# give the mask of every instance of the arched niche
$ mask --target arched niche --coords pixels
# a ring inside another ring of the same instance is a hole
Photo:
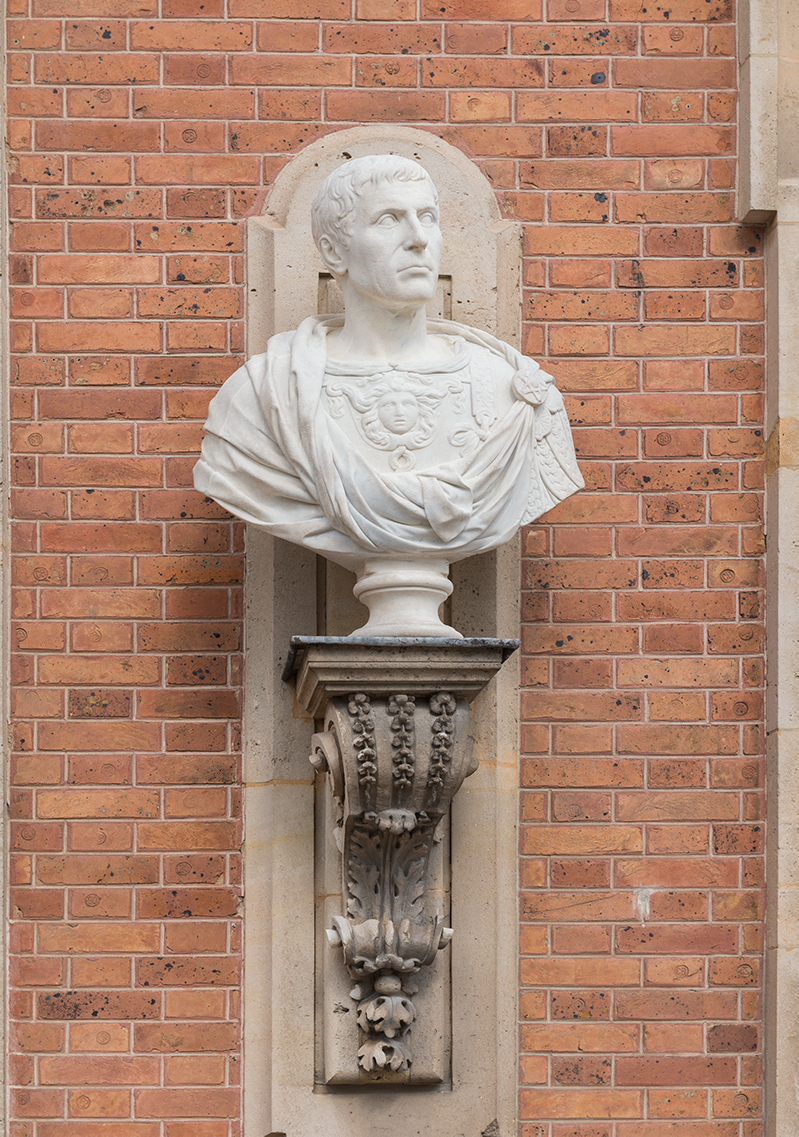
[[[401,1130],[425,1137],[459,1132],[509,1137],[516,1133],[517,991],[517,848],[518,665],[511,659],[474,705],[473,734],[481,769],[464,784],[454,805],[440,870],[457,935],[437,967],[432,998],[440,1010],[439,1036],[408,1084],[358,1085],[337,1058],[337,1025],[327,1004],[331,977],[324,936],[326,913],[336,902],[336,860],[325,856],[330,839],[324,804],[308,759],[313,724],[298,712],[292,686],[281,678],[292,634],[344,634],[358,626],[359,616],[345,575],[306,551],[247,528],[244,733],[245,889],[244,1081],[246,1137],[383,1137]],[[310,204],[322,180],[341,162],[368,153],[399,153],[422,163],[439,190],[445,246],[435,313],[486,329],[517,345],[520,337],[520,228],[502,219],[490,183],[464,155],[432,134],[403,127],[370,126],[338,131],[305,148],[280,173],[263,214],[248,221],[247,354],[263,352],[268,338],[320,310],[335,311],[339,300],[310,238]],[[465,635],[516,638],[519,630],[520,555],[517,539],[500,550],[456,564],[451,619]]]
[[[300,320],[318,311],[329,295],[328,278],[311,237],[309,220],[312,200],[325,177],[349,158],[378,153],[395,153],[419,161],[432,178],[439,191],[444,249],[440,272],[439,315],[494,332],[499,337],[518,346],[520,327],[519,315],[520,225],[502,218],[491,185],[478,168],[458,150],[431,134],[410,128],[377,126],[352,128],[329,135],[306,148],[280,172],[262,215],[248,221],[247,348],[250,355],[263,351],[270,335],[296,327]]]

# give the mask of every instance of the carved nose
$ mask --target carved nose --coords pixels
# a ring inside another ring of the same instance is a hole
[[[411,247],[425,248],[429,242],[428,234],[417,217],[410,218],[410,232],[408,243]]]

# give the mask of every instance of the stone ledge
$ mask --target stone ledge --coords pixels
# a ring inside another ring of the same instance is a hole
[[[329,698],[348,695],[364,685],[374,694],[390,695],[400,689],[406,694],[422,694],[445,689],[457,698],[472,700],[490,681],[504,662],[520,645],[519,640],[495,639],[390,638],[320,637],[292,636],[283,679],[289,681],[296,673],[298,703],[310,716],[316,717]]]

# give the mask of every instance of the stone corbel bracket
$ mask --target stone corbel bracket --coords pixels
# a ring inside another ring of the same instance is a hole
[[[357,1058],[361,1078],[409,1071],[413,1061],[410,1036],[419,1012],[412,998],[418,988],[412,977],[449,943],[454,931],[445,926],[441,895],[429,878],[430,856],[460,785],[476,768],[469,735],[469,704],[492,678],[519,642],[498,640],[294,637],[285,678],[296,672],[298,702],[323,728],[313,736],[311,763],[327,775],[336,826],[335,838],[340,854],[345,912],[334,917],[327,933],[328,944],[341,948],[351,980],[360,1042]]]

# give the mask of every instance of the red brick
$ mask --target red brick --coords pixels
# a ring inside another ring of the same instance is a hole
[[[617,1059],[617,1085],[709,1085],[728,1084],[736,1082],[737,1069],[735,1059],[704,1058],[695,1055],[687,1058],[624,1057]]]
[[[76,457],[63,458],[53,457],[42,459],[40,466],[40,480],[45,485],[81,484],[92,486],[152,486],[161,484],[161,467],[158,459],[146,458],[135,458],[103,459]]]
[[[592,26],[544,25],[515,27],[512,33],[512,48],[515,53],[524,54],[581,55],[605,55],[630,54],[636,51],[637,31],[633,26],[590,27]]]
[[[37,51],[61,47],[61,26],[59,21],[36,20],[38,21],[12,20],[8,23],[7,38],[7,46],[10,51]]]
[[[503,127],[499,134],[491,128],[477,125],[465,125],[456,127],[438,127],[445,140],[466,149],[470,153],[476,156],[495,157],[518,157],[523,158],[540,157],[542,150],[542,131],[539,127],[513,126]]]
[[[622,959],[581,959],[529,958],[521,962],[521,980],[523,984],[547,986],[637,986],[639,979],[639,966],[637,961]]]
[[[194,956],[183,957],[170,955],[168,958],[139,960],[137,966],[138,980],[142,985],[155,988],[161,986],[177,986],[200,987],[208,985],[220,985],[235,986],[240,978],[238,963],[234,957],[220,957]]]
[[[135,1046],[137,1051],[144,1052],[154,1051],[163,1053],[216,1051],[223,1052],[235,1049],[236,1043],[236,1026],[232,1023],[196,1022],[171,1022],[164,1026],[149,1023],[135,1024]]]
[[[614,892],[578,892],[540,890],[521,894],[521,920],[540,920],[547,921],[566,918],[576,921],[584,920],[591,922],[604,919],[616,921],[633,919],[634,901],[632,893]],[[557,1015],[553,1007],[553,1018],[572,1018],[570,1003]],[[583,1017],[607,1017],[607,1013],[596,1015],[587,1015]]]
[[[522,21],[541,19],[541,6],[539,0],[423,0],[421,14],[424,19],[458,19],[483,20],[488,19]]]
[[[191,1090],[168,1089],[158,1090],[154,1089],[135,1091],[135,1112],[141,1117],[151,1116],[160,1118],[165,1116],[180,1117],[234,1117],[237,1111],[238,1093],[237,1089],[203,1089],[195,1088]]]
[[[226,1062],[223,1056],[191,1057],[176,1057],[166,1058],[165,1065],[166,1081],[170,1084],[221,1084],[225,1079]],[[218,1123],[202,1123],[193,1129],[193,1137],[214,1137],[213,1125],[217,1126],[217,1133],[224,1137],[224,1133]],[[181,1131],[189,1137],[189,1130],[179,1124],[168,1127],[170,1133],[179,1135]]]
[[[527,1052],[570,1052],[574,1051],[593,1052],[619,1052],[632,1051],[637,1048],[638,1030],[632,1026],[619,1024],[605,1025],[599,1023],[549,1024],[524,1024],[521,1029],[522,1048]]]
[[[72,491],[70,495],[72,514],[73,518],[122,519],[132,520],[135,515],[134,496],[132,491],[93,491]]]
[[[725,193],[719,194],[704,193],[678,194],[669,192],[661,194],[616,194],[616,221],[623,222],[664,223],[687,224],[702,222],[717,222],[729,220],[731,215],[731,196]]]
[[[76,319],[93,318],[120,318],[132,315],[133,303],[133,292],[127,289],[75,289],[70,292],[68,299],[68,314]]]
[[[638,185],[640,176],[638,163],[627,160],[586,160],[562,161],[552,160],[545,162],[523,163],[520,173],[522,184],[542,189],[633,189]]]
[[[671,159],[663,160],[651,159],[645,161],[645,184],[648,189],[702,188],[704,180],[704,162],[700,159]]]
[[[121,352],[140,351],[159,351],[161,346],[161,336],[160,325],[156,323],[105,323],[101,325],[76,321],[62,323],[54,322],[39,324],[37,335],[37,346],[45,352],[54,351],[85,352],[108,350]]]
[[[554,222],[575,221],[593,221],[604,222],[608,221],[610,213],[609,199],[606,193],[577,193],[551,194],[549,198],[549,212],[550,220]]]
[[[198,556],[164,557],[144,557],[140,558],[139,581],[143,585],[187,584],[237,583],[241,581],[243,568],[241,556],[210,555],[203,557]]]
[[[380,25],[365,23],[356,24],[334,23],[324,25],[322,36],[322,49],[330,53],[394,55],[405,54],[438,54],[441,49],[440,25],[403,22],[399,25],[388,24]],[[276,50],[271,46],[274,36],[273,25],[260,25],[260,34],[264,41],[260,50]],[[309,44],[310,50],[315,50],[315,43]]]
[[[151,659],[138,659],[125,656],[95,655],[88,658],[78,656],[56,655],[39,657],[39,682],[44,683],[91,684],[97,682],[107,685],[151,684],[157,682],[160,674],[156,661]],[[131,606],[126,615],[144,614],[148,597],[142,596],[137,604],[133,591],[110,590],[94,590],[94,602],[84,603],[84,593],[65,593],[64,597],[68,606],[70,597],[74,597],[73,606],[64,608],[71,615],[115,616],[128,600]],[[61,598],[57,596],[52,607],[57,607]],[[99,644],[102,640],[102,627],[100,637]]]
[[[581,721],[590,720],[616,720],[637,719],[641,717],[641,701],[639,697],[626,695],[620,696],[614,693],[584,693],[560,692],[549,695],[542,692],[533,692],[522,695],[522,717],[528,719],[541,719],[552,721],[560,719]]]
[[[710,4],[701,3],[696,0],[676,0],[668,10],[670,19],[674,22],[693,21],[728,21],[732,19],[732,6],[729,0],[715,0]],[[664,8],[659,4],[643,12],[637,0],[611,0],[611,18],[614,20],[634,18],[642,21],[657,22],[665,18]]]
[[[43,150],[96,150],[118,152],[156,151],[160,144],[158,127],[154,124],[137,122],[122,125],[116,122],[109,124],[90,123],[78,123],[36,122],[36,145]]]
[[[113,424],[82,424],[70,426],[68,433],[68,449],[73,453],[131,453],[134,448],[134,429],[132,424],[117,423]]]
[[[75,1023],[70,1026],[70,1047],[72,1051],[99,1052],[128,1051],[130,1044],[130,1027],[122,1024],[107,1024],[104,1028],[99,1030],[95,1025],[86,1023]]]
[[[159,216],[161,212],[161,194],[155,190],[139,190],[124,186],[98,189],[62,190],[52,187],[46,190],[37,191],[37,213],[40,218],[59,218],[63,219],[96,217],[100,218],[119,217],[136,218]]]
[[[409,92],[397,93],[386,91],[354,91],[348,92],[330,91],[327,96],[327,113],[331,121],[438,121],[444,114],[444,96],[436,92]]]
[[[107,855],[116,850],[124,851],[132,849],[133,839],[133,830],[131,824],[113,823],[109,825],[76,822],[69,825],[69,846],[71,850],[78,851],[102,852]]]
[[[68,166],[70,181],[74,184],[105,184],[118,185],[131,180],[132,160],[129,156],[119,156],[105,157],[89,156],[70,157]]]
[[[734,87],[736,79],[734,67],[731,61],[711,59],[618,59],[614,60],[614,84],[619,87],[637,87],[649,90],[672,89],[678,90],[707,88]]]
[[[78,87],[66,91],[67,114],[70,119],[116,119],[128,116],[129,96],[125,88],[101,88],[99,92],[95,87]],[[130,182],[132,162],[128,156],[110,160],[110,164],[123,168],[120,182]],[[97,159],[97,168],[102,169],[105,163],[103,159]],[[83,162],[93,162],[90,157]],[[103,181],[102,177],[95,180]],[[70,159],[71,165],[75,159]]]
[[[134,22],[130,27],[130,41],[133,50],[142,49],[152,51],[242,51],[252,46],[252,27],[250,23],[228,21],[193,19],[188,37],[185,24],[181,22]]]
[[[451,121],[491,121],[496,122],[511,121],[511,105],[509,92],[491,91],[480,92],[470,91],[451,91],[449,97],[450,117]]]
[[[236,825],[232,822],[205,822],[196,824],[188,822],[162,822],[158,823],[142,822],[139,826],[139,846],[142,850],[201,849],[229,849],[233,847],[236,839]]]
[[[637,302],[633,296],[615,292],[593,291],[586,292],[556,291],[526,293],[525,318],[532,321],[549,320],[604,320],[611,321],[635,319],[638,312]]]
[[[160,1073],[158,1060],[153,1058],[124,1056],[120,1057],[99,1056],[91,1059],[84,1057],[44,1057],[40,1059],[40,1076],[43,1084],[92,1085],[99,1083],[127,1085],[144,1085],[157,1083]]]
[[[187,121],[185,119],[181,122],[166,122],[164,128],[164,149],[171,152],[180,151],[194,152],[200,149],[211,152],[222,152],[226,146],[226,132],[224,122]]]
[[[61,226],[47,222],[16,222],[11,229],[11,247],[17,251],[34,250],[59,250],[63,248],[63,231]]]
[[[642,1103],[640,1093],[633,1091],[602,1089],[573,1089],[565,1090],[543,1089],[538,1090],[524,1089],[520,1091],[520,1109],[522,1118],[536,1118],[542,1116],[556,1118],[590,1118],[599,1116],[618,1118],[640,1116]]]
[[[635,356],[646,355],[661,355],[682,356],[714,354],[725,355],[734,353],[735,331],[733,326],[709,326],[651,325],[647,327],[641,326],[619,327],[614,332],[615,349],[618,354]]]
[[[69,782],[74,785],[83,784],[131,784],[133,779],[132,774],[132,760],[128,757],[123,757],[109,761],[104,761],[105,755],[76,755],[69,758]],[[126,710],[130,692],[110,692],[104,691],[69,692],[70,712],[73,699],[81,699],[85,696],[91,710],[94,704],[97,704],[98,717],[102,717],[101,713],[108,704],[109,710],[115,710],[117,700]]]
[[[703,49],[703,33],[701,27],[694,27],[688,26],[679,28],[659,27],[644,27],[643,32],[643,47],[645,52],[654,55],[668,55],[701,54]]]
[[[706,303],[705,296],[698,292],[661,291],[645,296],[645,311],[646,319],[651,321],[668,320],[704,319],[706,315]]]
[[[591,355],[600,355],[608,353],[609,345],[609,329],[603,325],[584,325],[579,327],[554,325],[549,328],[549,346],[552,354],[565,356],[586,354]],[[583,456],[588,456],[587,451]]]
[[[70,1117],[129,1117],[129,1091],[124,1090],[93,1090],[90,1096],[77,1090],[68,1095],[68,1109]]]
[[[242,231],[238,225],[228,223],[195,221],[190,224],[171,222],[162,222],[155,226],[149,223],[140,223],[134,227],[134,243],[136,248],[151,252],[178,251],[216,251],[233,252],[242,250]]]
[[[137,771],[140,784],[209,784],[229,783],[235,780],[236,772],[236,758],[219,755],[206,755],[194,754],[183,757],[176,754],[162,757],[153,755],[140,757],[137,762]]]
[[[102,1125],[110,1137],[159,1137],[157,1123],[139,1122],[126,1122],[118,1121],[113,1123],[113,1128],[109,1129],[108,1125]],[[78,1122],[52,1122],[39,1124],[39,1133],[44,1137],[86,1137],[95,1126],[88,1127],[82,1120]],[[87,1095],[78,1095],[82,1097]]]
[[[636,97],[620,92],[591,90],[583,92],[520,92],[517,96],[517,114],[519,121],[533,121],[540,122],[563,121],[577,122],[586,121],[595,122],[631,121],[636,116]]]
[[[527,255],[550,256],[624,256],[636,255],[638,251],[637,234],[623,229],[614,230],[601,226],[548,226],[537,229],[526,229],[524,235],[524,250]]]
[[[115,50],[125,50],[127,46],[127,26],[123,20],[113,20],[89,20],[76,23],[71,21],[66,24],[66,47],[71,50],[87,50],[98,49],[102,51]]]
[[[716,156],[733,152],[733,136],[732,128],[719,126],[685,125],[645,125],[611,126],[611,154],[615,156],[629,155],[658,157],[692,155]]]

